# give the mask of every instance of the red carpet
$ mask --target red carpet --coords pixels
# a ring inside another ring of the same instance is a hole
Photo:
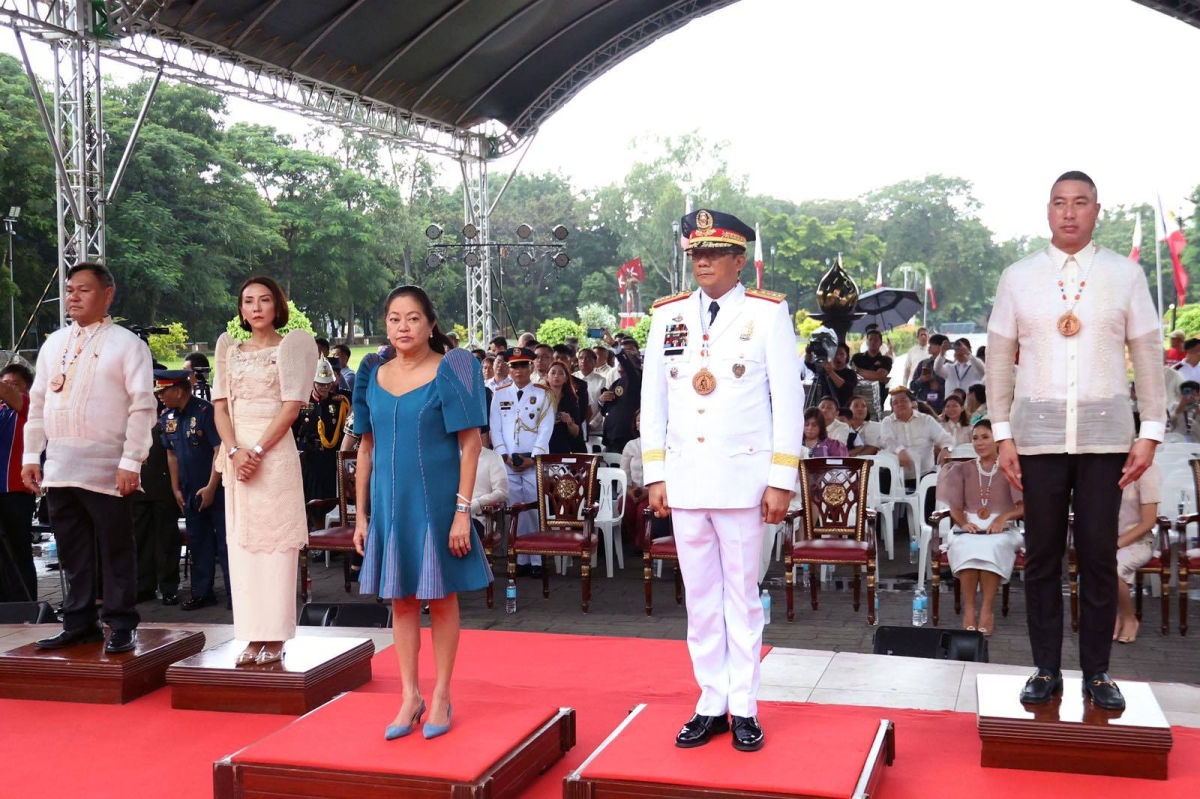
[[[7,753],[0,797],[78,796],[198,799],[211,797],[211,763],[288,725],[293,717],[172,710],[168,688],[124,706],[0,700],[0,751]],[[452,742],[461,725],[485,722],[474,710],[488,701],[542,708],[558,705],[576,708],[578,745],[526,793],[536,799],[561,798],[563,777],[586,759],[636,704],[674,705],[679,718],[663,727],[668,738],[686,718],[697,695],[684,642],[464,630],[454,681],[457,729],[428,745]],[[897,761],[887,773],[879,799],[926,799],[969,792],[973,799],[1041,799],[1045,797],[1127,798],[1139,794],[1160,799],[1194,799],[1200,795],[1200,730],[1176,728],[1168,782],[1051,774],[979,768],[980,745],[972,714],[808,705],[828,718],[819,729],[831,741],[837,727],[888,718],[896,723]],[[399,683],[394,653],[388,648],[374,657],[375,679],[361,690],[395,693],[398,708]],[[726,735],[699,751],[733,767],[752,767],[756,754],[733,753]],[[421,657],[423,691],[432,692],[432,648],[425,630]],[[763,703],[759,712],[769,738],[782,722],[773,703]],[[361,722],[378,728],[381,743],[387,703],[376,717]],[[314,744],[334,743],[339,737],[326,730]],[[392,742],[398,747],[427,744],[423,739]]]
[[[233,761],[335,770],[352,765],[354,771],[383,774],[401,774],[463,782],[475,781],[512,748],[512,743],[532,734],[554,716],[558,708],[532,702],[521,705],[462,699],[455,701],[452,734],[425,741],[420,726],[404,738],[386,742],[384,728],[393,721],[397,707],[388,697],[370,693],[352,693],[330,702],[252,746],[244,756]],[[502,723],[505,735],[496,734]]]

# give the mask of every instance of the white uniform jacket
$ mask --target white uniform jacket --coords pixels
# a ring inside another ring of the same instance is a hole
[[[804,398],[793,323],[783,294],[745,289],[740,283],[718,300],[721,309],[709,331],[708,358],[702,356],[703,334],[699,292],[688,292],[661,299],[655,306],[646,347],[642,387],[641,432],[645,485],[665,481],[670,506],[685,509],[757,508],[768,485],[790,491],[794,490],[802,443]],[[705,396],[693,388],[693,377],[704,367],[715,377],[715,389]]]
[[[554,397],[545,387],[531,382],[522,389],[510,382],[496,390],[493,394],[489,423],[493,448],[498,455],[507,456],[518,453],[530,453],[534,456],[547,453],[554,423]]]

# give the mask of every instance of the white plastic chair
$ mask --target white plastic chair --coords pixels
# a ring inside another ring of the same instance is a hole
[[[620,469],[621,467],[621,453],[617,453],[609,451],[603,451],[595,454],[600,456],[605,467]]]
[[[624,569],[623,548],[620,544],[615,544],[615,539],[619,536],[626,504],[627,484],[627,475],[620,468],[600,467],[597,471],[597,478],[599,485],[599,511],[593,523],[603,536],[606,559],[606,573],[609,578],[613,577],[614,554],[620,568]]]
[[[932,533],[932,527],[929,523],[929,517],[932,511],[946,507],[945,503],[935,500],[931,503],[926,501],[929,491],[936,491],[938,476],[940,472],[931,472],[922,477],[916,493],[918,513],[916,517],[920,529],[919,546],[919,558],[917,578],[917,587],[924,588],[926,575],[930,567],[930,556],[929,549]]]
[[[894,544],[895,512],[897,505],[901,503],[911,505],[909,498],[904,489],[904,476],[897,454],[886,451],[882,451],[874,455],[862,457],[873,462],[868,487],[868,506],[878,511],[879,530],[890,561],[894,558]],[[886,495],[880,490],[881,475],[885,472],[890,473],[890,488]],[[910,524],[910,536],[914,534]]]

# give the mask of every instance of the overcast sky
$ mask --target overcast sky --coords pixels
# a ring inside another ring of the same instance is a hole
[[[1098,182],[1102,204],[1151,203],[1159,190],[1166,206],[1190,212],[1185,200],[1200,182],[1200,104],[1187,102],[1200,48],[1200,30],[1128,0],[821,0],[742,0],[665,37],[596,80],[544,125],[523,164],[523,171],[561,170],[580,188],[618,181],[638,154],[628,146],[637,137],[701,132],[709,141],[728,143],[721,153],[735,171],[749,175],[752,190],[794,200],[852,197],[893,182],[939,173],[970,179],[983,206],[982,219],[1001,237],[1045,232],[1044,208],[1050,181],[1067,169],[1084,169]],[[232,101],[232,118],[268,123],[298,133],[307,123],[299,117]],[[10,31],[0,31],[0,51],[18,54]],[[36,69],[50,69],[45,47],[36,45]],[[108,73],[127,80],[133,71],[112,65]],[[511,167],[511,158],[496,165],[501,181]]]

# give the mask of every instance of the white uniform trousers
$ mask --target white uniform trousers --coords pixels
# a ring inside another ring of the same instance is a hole
[[[509,490],[508,501],[510,505],[537,501],[536,467],[533,466],[519,473],[506,465]],[[532,533],[538,529],[539,517],[536,508],[520,513],[518,525],[518,537]],[[541,556],[518,555],[518,565],[541,565],[542,561]]]
[[[688,620],[688,645],[695,677],[702,692],[695,712],[711,717],[727,713],[745,717],[756,716],[764,614],[756,585],[764,536],[760,507],[741,509],[672,509],[672,520],[680,567],[685,584]]]

